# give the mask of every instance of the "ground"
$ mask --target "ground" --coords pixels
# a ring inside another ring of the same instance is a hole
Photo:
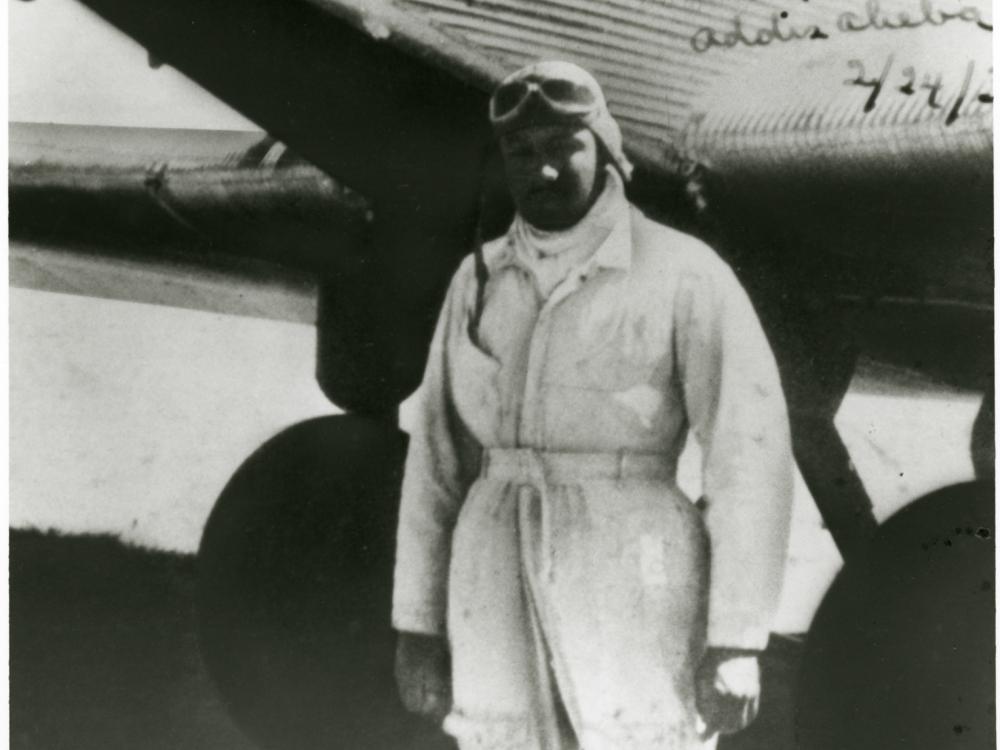
[[[193,557],[129,548],[107,536],[67,537],[14,531],[10,543],[10,599],[11,747],[17,750],[167,750],[244,750],[254,747],[231,722],[204,669],[198,653],[194,611],[195,561]]]
[[[97,535],[66,537],[32,531],[12,531],[10,539],[11,673],[11,747],[15,750],[254,750],[255,746],[233,723],[202,664],[198,649],[194,596],[197,572],[195,557],[125,546],[110,536]],[[799,647],[794,640],[774,639],[765,664],[765,708],[758,722],[749,732],[721,747],[731,750],[792,750],[789,708]]]

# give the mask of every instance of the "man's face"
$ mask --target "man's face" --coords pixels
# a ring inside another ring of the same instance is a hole
[[[527,127],[503,136],[500,141],[509,188],[518,211],[527,222],[543,230],[565,229],[577,223],[586,214],[603,185],[599,154],[596,138],[589,129],[556,125]]]

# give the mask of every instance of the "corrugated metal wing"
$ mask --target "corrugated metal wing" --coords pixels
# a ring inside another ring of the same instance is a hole
[[[405,44],[429,47],[439,63],[454,69],[475,69],[478,84],[492,86],[503,74],[536,59],[570,59],[590,69],[604,85],[611,109],[622,124],[631,152],[648,166],[673,171],[692,159],[721,169],[770,168],[787,161],[899,160],[915,154],[987,157],[992,146],[992,109],[991,10],[986,0],[399,0],[311,0],[361,19],[369,32]],[[388,19],[382,29],[371,19]]]

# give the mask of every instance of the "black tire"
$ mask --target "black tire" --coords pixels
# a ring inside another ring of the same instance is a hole
[[[987,750],[995,747],[994,658],[994,489],[989,483],[969,483],[941,489],[907,506],[880,527],[868,556],[848,565],[838,576],[817,612],[807,641],[800,681],[796,725],[799,750],[925,750]]]
[[[289,428],[264,444],[239,468],[222,493],[206,525],[199,553],[199,627],[203,658],[231,713],[248,734],[268,750],[381,749],[448,746],[438,732],[407,716],[398,699],[391,673],[395,638],[390,626],[391,585],[398,498],[406,444],[405,435],[392,427],[363,417],[345,415],[311,420]]]

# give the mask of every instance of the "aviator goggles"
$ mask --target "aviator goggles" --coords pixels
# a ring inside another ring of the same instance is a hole
[[[540,99],[556,114],[579,117],[593,112],[599,108],[601,104],[591,87],[578,82],[556,78],[548,78],[541,80],[520,79],[503,84],[496,90],[490,102],[490,120],[496,126],[504,126],[519,117],[525,110],[532,99]]]

